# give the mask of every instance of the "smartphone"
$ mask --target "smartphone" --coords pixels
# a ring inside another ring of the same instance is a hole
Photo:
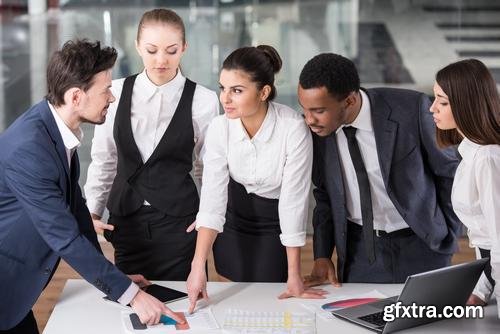
[[[147,293],[153,296],[162,302],[167,303],[179,300],[188,297],[187,293],[185,293],[180,291],[155,284],[151,284],[140,288]],[[110,299],[106,296],[104,296],[103,299],[116,303]],[[131,305],[126,305],[129,306]]]

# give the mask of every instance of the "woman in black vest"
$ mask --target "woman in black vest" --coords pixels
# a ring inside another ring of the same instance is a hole
[[[281,58],[272,46],[262,45],[257,47],[244,47],[236,50],[225,59],[220,76],[220,98],[225,114],[214,119],[209,127],[204,148],[203,160],[204,168],[200,207],[196,220],[198,237],[195,255],[187,285],[192,311],[199,293],[206,297],[206,281],[205,264],[212,245],[216,269],[219,275],[233,281],[256,282],[287,282],[287,290],[280,297],[322,298],[324,291],[316,289],[304,289],[300,272],[300,247],[305,244],[307,215],[311,182],[312,156],[312,141],[310,133],[301,115],[285,105],[271,102],[275,96],[274,75],[281,69]]]
[[[196,242],[196,234],[186,234],[185,229],[194,221],[199,203],[198,193],[190,172],[193,168],[193,152],[195,157],[194,176],[201,178],[201,165],[199,155],[208,123],[218,114],[218,103],[216,94],[184,77],[178,66],[186,48],[184,23],[176,13],[167,9],[153,9],[142,16],[137,33],[136,48],[144,64],[144,71],[126,78],[113,81],[112,91],[119,99],[109,107],[106,122],[95,129],[91,153],[92,159],[85,187],[88,206],[93,218],[95,231],[102,232],[115,248],[115,263],[124,273],[140,273],[149,279],[160,280],[185,280],[188,276]],[[108,224],[104,224],[101,219],[106,205],[110,213]]]

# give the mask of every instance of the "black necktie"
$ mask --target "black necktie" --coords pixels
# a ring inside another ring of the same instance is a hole
[[[370,187],[368,176],[359,148],[355,135],[357,129],[353,127],[344,127],[343,130],[347,138],[349,152],[354,166],[358,182],[360,196],[360,200],[364,239],[369,263],[372,264],[375,260],[375,254],[373,232],[373,216]]]
[[[69,202],[71,212],[75,213],[74,212],[76,207],[75,196],[75,190],[78,183],[79,164],[78,157],[77,153],[75,148],[71,153],[70,174],[70,204]]]

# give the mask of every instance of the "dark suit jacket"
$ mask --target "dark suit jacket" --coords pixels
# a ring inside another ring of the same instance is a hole
[[[428,96],[418,92],[408,90],[383,88],[365,90],[370,99],[372,120],[381,172],[388,196],[405,221],[416,234],[434,251],[445,254],[452,254],[456,249],[456,236],[460,227],[460,222],[453,212],[450,199],[453,178],[459,161],[454,150],[438,150],[435,140],[435,126],[429,109],[430,103]],[[313,214],[314,238],[314,258],[330,258],[335,247],[338,255],[338,277],[342,280],[346,256],[346,211],[343,180],[335,132],[325,138],[313,134],[314,149],[313,182],[316,187],[314,194],[317,203]]]
[[[101,290],[113,300],[117,300],[129,286],[132,281],[104,258],[97,240],[89,213],[78,185],[79,165],[76,153],[72,161],[72,173],[70,174],[64,145],[55,121],[46,101],[44,100],[27,111],[0,135],[0,330],[9,329],[21,321],[33,306],[55,270],[60,257],[69,263],[81,276]]]

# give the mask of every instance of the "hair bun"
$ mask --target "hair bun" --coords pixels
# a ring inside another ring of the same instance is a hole
[[[256,48],[263,52],[267,57],[269,60],[275,74],[279,72],[282,66],[282,60],[277,51],[274,47],[267,45],[260,45],[256,47]]]

